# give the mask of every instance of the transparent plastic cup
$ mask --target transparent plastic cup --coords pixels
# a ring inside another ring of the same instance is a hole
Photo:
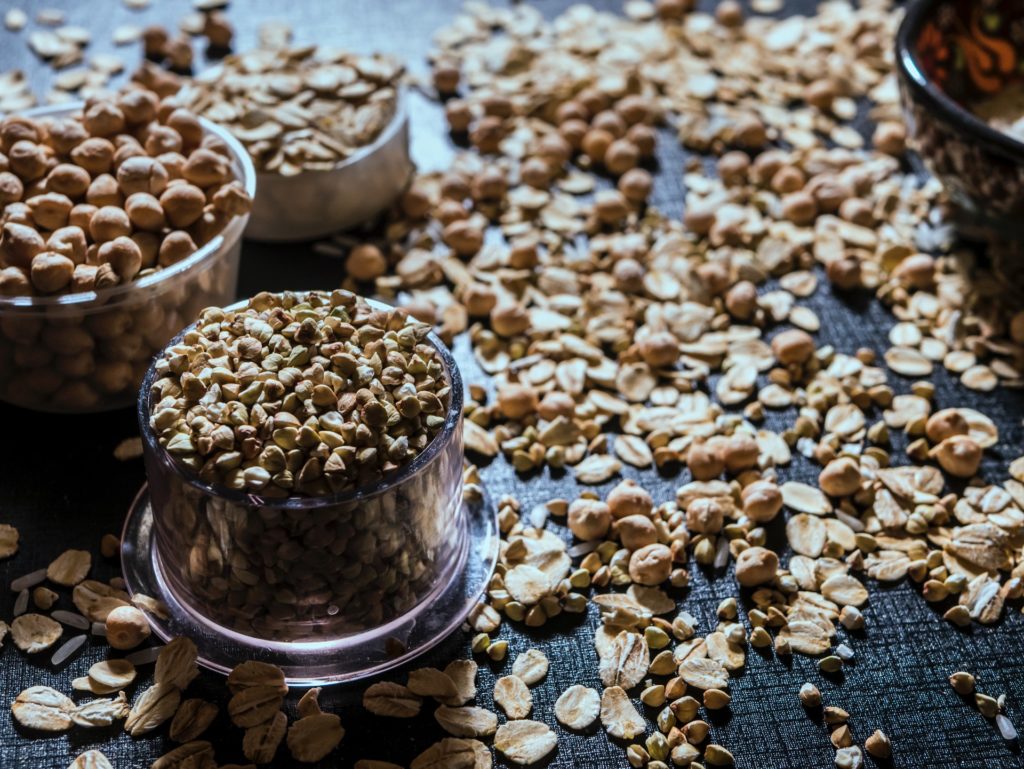
[[[158,597],[170,607],[170,620],[153,618],[158,634],[167,637],[187,632],[199,644],[201,662],[223,672],[246,659],[263,659],[282,666],[291,682],[330,682],[364,676],[392,666],[435,645],[462,622],[483,591],[497,556],[497,530],[493,511],[488,504],[468,505],[463,502],[462,380],[454,360],[439,339],[431,334],[428,339],[438,350],[451,385],[451,399],[444,426],[425,449],[407,465],[369,487],[333,495],[276,499],[208,485],[164,451],[150,425],[150,391],[156,369],[149,370],[140,393],[138,412],[148,483],[134,506],[123,537],[125,574],[130,590]]]
[[[107,289],[51,296],[0,296],[0,400],[34,410],[67,413],[97,412],[130,406],[136,401],[138,388],[154,355],[205,307],[226,305],[235,298],[243,232],[249,219],[248,215],[233,218],[222,232],[183,261],[132,282]],[[231,151],[231,167],[251,197],[256,193],[256,175],[247,152],[228,132],[201,118],[204,131],[222,139]],[[41,108],[27,113],[34,117],[62,117],[80,111],[80,105]]]

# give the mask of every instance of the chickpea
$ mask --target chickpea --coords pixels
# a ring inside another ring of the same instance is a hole
[[[31,211],[32,217],[37,226],[49,230],[56,230],[66,225],[73,203],[67,196],[56,192],[51,192],[35,196],[26,201]]]
[[[346,259],[345,266],[347,274],[359,281],[371,281],[383,275],[387,269],[387,259],[378,247],[368,243],[357,245],[352,249]]]
[[[603,160],[605,166],[609,172],[616,176],[620,176],[636,166],[639,159],[639,151],[627,138],[614,140],[607,148]]]
[[[105,138],[113,136],[123,132],[125,128],[125,119],[123,114],[116,104],[103,100],[87,105],[83,114],[82,123],[91,136]]]
[[[94,214],[98,211],[98,207],[87,203],[81,203],[74,206],[69,214],[68,225],[80,228],[84,232],[88,231],[91,220]]]
[[[470,196],[479,201],[500,201],[507,194],[508,184],[504,170],[500,167],[495,165],[489,165],[474,177],[471,185],[467,185],[461,177],[454,177],[458,182],[458,195],[444,195],[460,202]],[[460,214],[465,213],[464,209],[460,209]],[[460,215],[459,218],[466,218]]]
[[[639,123],[630,127],[627,131],[626,138],[636,147],[640,157],[645,159],[653,157],[655,151],[657,139],[657,134],[654,128],[644,123]]]
[[[606,500],[612,516],[617,519],[632,515],[650,516],[653,509],[653,500],[650,494],[632,479],[628,479],[621,482],[610,491]]]
[[[45,146],[21,139],[15,143],[7,153],[10,170],[25,182],[29,182],[43,177],[49,169],[49,155]]]
[[[738,151],[729,151],[719,158],[716,165],[718,174],[726,186],[737,186],[745,183],[750,166],[750,158],[746,153]]]
[[[629,214],[629,208],[625,198],[618,190],[603,189],[596,192],[594,203],[594,211],[599,221],[606,225],[613,225],[619,222]]]
[[[619,290],[632,293],[639,293],[643,291],[643,280],[645,273],[643,265],[635,259],[629,258],[623,258],[616,261],[612,269],[612,273],[615,280],[616,286]]]
[[[760,546],[752,546],[742,551],[736,559],[735,573],[737,581],[742,587],[752,587],[772,582],[776,575],[779,565],[778,555],[772,551]]]
[[[190,40],[186,37],[180,36],[169,41],[165,49],[168,66],[173,70],[181,72],[189,72],[192,66],[194,54]]]
[[[875,130],[872,141],[878,151],[893,156],[900,156],[906,151],[906,127],[901,123],[888,121],[879,123]]]
[[[530,327],[530,319],[528,311],[520,303],[510,300],[504,300],[494,306],[490,314],[492,329],[501,337],[512,337],[523,333]]]
[[[696,533],[715,534],[721,531],[724,524],[725,512],[720,502],[713,498],[699,498],[691,501],[686,510],[686,525],[688,530]]]
[[[771,340],[771,346],[774,356],[784,365],[796,365],[806,363],[814,353],[815,347],[813,338],[805,332],[799,329],[789,329],[778,334]]]
[[[473,113],[468,103],[461,99],[451,99],[445,103],[445,115],[449,128],[452,133],[461,134],[467,131],[473,119]]]
[[[584,138],[590,129],[588,124],[581,120],[575,119],[571,119],[560,124],[558,130],[560,135],[573,150],[582,150]]]
[[[181,135],[174,129],[168,126],[158,125],[151,125],[147,131],[144,146],[148,155],[155,156],[169,152],[182,152],[184,145]]]
[[[460,72],[457,64],[449,62],[439,62],[434,67],[432,73],[432,78],[434,86],[438,93],[443,96],[449,96],[455,94],[458,89],[460,78]]]
[[[784,506],[781,492],[777,485],[767,480],[758,480],[745,487],[741,493],[741,497],[743,504],[743,512],[746,517],[755,523],[767,523],[774,519]]]
[[[831,214],[837,213],[843,202],[853,196],[853,191],[848,185],[832,174],[820,174],[811,180],[807,187],[807,191],[813,195],[819,212]]]
[[[569,100],[559,105],[556,110],[555,115],[555,121],[556,125],[560,125],[570,120],[589,121],[591,115],[584,105],[575,100]]]
[[[973,439],[965,435],[954,435],[945,439],[929,452],[929,456],[937,460],[942,469],[951,475],[961,478],[971,478],[976,474],[982,460],[983,450]]]
[[[158,254],[158,264],[162,267],[169,266],[183,260],[199,249],[189,234],[181,230],[175,230],[168,234],[161,243]]]
[[[62,290],[70,284],[75,265],[69,258],[59,254],[48,252],[44,252],[36,255],[32,260],[30,274],[32,285],[39,291],[43,293],[54,293]]]
[[[509,265],[515,269],[532,269],[538,265],[539,261],[537,243],[531,239],[519,239],[512,242],[509,252]]]
[[[158,232],[166,226],[166,219],[162,208],[157,198],[147,192],[137,192],[130,195],[125,202],[125,210],[133,227],[138,230]]]
[[[112,170],[115,148],[112,142],[104,138],[92,137],[81,142],[71,151],[70,156],[73,163],[83,168],[91,174],[95,175],[107,173]]]
[[[514,111],[513,104],[510,98],[502,94],[491,94],[483,98],[482,103],[485,115],[495,116],[503,119],[511,117]]]
[[[549,133],[540,139],[536,148],[537,156],[545,160],[552,169],[561,169],[572,157],[572,148],[566,140],[559,133]]]
[[[150,232],[136,232],[131,235],[131,238],[139,248],[141,253],[142,262],[141,269],[147,269],[151,268],[156,265],[161,242],[158,235]]]
[[[87,241],[84,231],[78,226],[65,226],[51,233],[46,243],[46,250],[66,256],[77,265],[82,263],[86,260]]]
[[[787,220],[800,226],[807,226],[813,223],[818,214],[818,207],[813,195],[805,191],[799,191],[785,195],[781,202],[781,214]]]
[[[497,297],[494,291],[486,285],[478,283],[470,283],[463,289],[461,300],[471,318],[480,318],[488,316],[496,306]]]
[[[214,208],[206,208],[198,220],[185,229],[199,246],[205,245],[224,229],[228,222],[230,217]]]
[[[640,168],[632,168],[624,173],[620,178],[617,185],[618,189],[627,200],[636,205],[644,203],[650,195],[653,187],[653,178],[649,172]]]
[[[862,284],[862,272],[860,259],[848,256],[829,261],[826,266],[826,275],[833,286],[842,291],[848,291],[860,288]]]
[[[902,286],[911,289],[927,289],[933,286],[935,282],[935,259],[927,254],[920,253],[906,256],[893,270],[892,275]]]
[[[538,400],[536,392],[532,387],[519,383],[509,383],[499,387],[497,394],[497,405],[500,412],[507,418],[513,420],[521,420],[535,413],[538,405]]]
[[[689,447],[686,458],[687,466],[695,480],[706,481],[719,477],[725,469],[725,464],[720,454],[702,440],[695,440]]]
[[[7,223],[19,224],[35,228],[30,209],[26,203],[20,202],[14,202],[8,204],[4,209],[0,218],[0,222]]]
[[[599,163],[603,162],[607,151],[615,138],[610,132],[596,128],[592,128],[586,132],[582,139],[580,146],[583,153],[595,163]]]
[[[852,197],[843,201],[839,209],[839,216],[845,220],[866,227],[873,227],[875,224],[875,217],[871,205],[862,198]]]
[[[187,160],[180,152],[167,152],[156,156],[155,160],[163,166],[167,173],[168,180],[179,179],[183,178],[183,170]]]
[[[216,186],[231,181],[232,175],[226,158],[210,150],[204,149],[195,149],[188,158],[182,170],[183,178],[200,188]]]
[[[32,262],[33,258],[44,250],[45,243],[40,233],[30,226],[9,221],[3,225],[2,232],[0,236],[0,263],[28,270]]]
[[[931,415],[928,419],[925,426],[925,433],[929,441],[933,443],[939,443],[947,438],[957,435],[969,435],[970,426],[966,418],[956,409],[944,409]]]
[[[5,153],[9,153],[15,144],[22,140],[35,144],[42,142],[43,136],[36,122],[30,118],[11,114],[0,122],[0,147]]]
[[[156,59],[161,59],[165,58],[167,45],[169,41],[169,36],[167,31],[164,27],[156,25],[152,25],[145,28],[142,33],[144,49],[144,54],[147,58]]]
[[[203,34],[207,39],[211,48],[223,50],[230,48],[234,33],[233,27],[225,14],[218,11],[205,14],[203,29]]]
[[[1010,320],[1009,325],[1009,334],[1011,339],[1017,344],[1024,344],[1024,309],[1014,314]]]
[[[112,648],[120,650],[130,650],[136,648],[149,637],[151,631],[150,626],[143,612],[133,606],[118,606],[108,614],[105,624],[107,642]]]
[[[131,280],[141,269],[142,261],[142,252],[138,245],[129,237],[122,236],[103,243],[99,249],[98,256],[100,264],[109,264],[123,281]]]
[[[768,141],[766,128],[760,118],[752,114],[740,116],[735,125],[733,133],[733,141],[742,148],[750,150],[760,150]]]
[[[672,569],[672,556],[671,551],[666,545],[655,543],[641,548],[633,552],[630,558],[628,571],[633,582],[641,585],[654,586],[659,585],[668,579]]]
[[[481,152],[487,154],[499,152],[500,144],[506,134],[506,127],[502,119],[493,115],[485,115],[475,123],[470,132],[470,142]]]
[[[776,171],[771,177],[770,186],[772,190],[781,195],[794,193],[802,190],[806,183],[806,179],[802,171],[794,166],[783,166]]]
[[[98,209],[89,223],[89,232],[93,240],[97,243],[103,243],[122,236],[127,236],[131,234],[131,224],[127,213],[121,208],[114,206],[105,206]]]
[[[21,201],[25,191],[23,182],[14,174],[6,171],[0,172],[0,212],[8,203]]]
[[[70,198],[78,198],[85,194],[91,181],[89,173],[84,169],[76,165],[68,163],[62,163],[55,166],[46,177],[46,186],[51,192],[63,194]]]
[[[98,268],[99,266],[81,263],[76,265],[73,275],[71,285],[71,291],[76,292],[81,292],[95,290]]]
[[[614,530],[617,534],[623,546],[630,550],[638,550],[646,546],[657,542],[657,531],[652,521],[647,516],[636,514],[622,517],[614,523]]]
[[[696,271],[698,276],[706,289],[711,296],[720,296],[730,285],[730,276],[728,267],[723,263],[719,261],[713,261],[711,262],[705,262],[699,265]]]
[[[638,94],[631,94],[623,97],[615,103],[613,109],[628,126],[653,121],[653,112],[652,107],[648,99]]]
[[[655,0],[655,10],[659,18],[666,21],[676,21],[680,20],[695,7],[695,0]]]
[[[154,93],[140,88],[134,88],[121,93],[117,98],[117,103],[128,125],[142,125],[150,123],[156,119],[156,110],[158,99]]]
[[[838,94],[835,82],[829,77],[818,79],[808,84],[804,92],[804,98],[807,103],[816,108],[822,111],[827,112],[831,110],[833,102]]]
[[[849,457],[840,457],[829,462],[819,475],[819,486],[827,495],[837,497],[850,495],[860,491],[862,480],[857,462]]]
[[[453,222],[446,226],[442,234],[443,241],[459,256],[465,258],[471,257],[479,251],[483,244],[484,236],[484,231],[477,223],[468,219],[464,219]]]
[[[750,281],[744,280],[736,283],[730,287],[725,296],[725,306],[730,315],[741,321],[747,321],[753,318],[758,306],[757,301],[758,296],[756,286]]]
[[[744,22],[744,15],[743,8],[737,0],[723,0],[716,6],[715,13],[715,17],[717,22],[724,27],[731,28],[736,28],[742,26]]]
[[[200,145],[203,140],[203,130],[196,115],[184,108],[179,107],[173,110],[164,122],[166,126],[176,131],[181,138],[184,150],[194,152]],[[207,149],[203,152],[211,151]]]
[[[32,285],[29,277],[22,268],[12,266],[0,268],[0,296],[9,296],[30,295],[32,292]]]
[[[215,210],[230,217],[247,215],[251,211],[253,202],[251,198],[242,186],[242,182],[236,180],[219,188],[212,196],[212,202]]]
[[[177,183],[168,187],[159,197],[159,201],[171,226],[178,228],[188,227],[202,216],[206,201],[204,193],[196,186],[186,183]]]
[[[139,156],[128,159],[117,168],[117,183],[124,194],[129,196],[138,193],[147,193],[154,196],[158,196],[163,193],[167,186],[170,177],[164,165],[156,160],[147,156]]]
[[[716,214],[714,209],[708,204],[702,202],[686,206],[684,212],[683,221],[686,228],[695,234],[702,237],[707,236],[716,222]]]
[[[520,176],[522,181],[526,184],[536,189],[546,189],[550,186],[552,175],[552,170],[548,163],[543,158],[537,157],[532,157],[523,162],[520,168]]]
[[[659,331],[647,335],[639,343],[639,352],[644,361],[653,368],[664,368],[673,366],[678,360],[680,354],[678,341],[672,333],[664,331]]]
[[[722,452],[722,457],[726,470],[731,473],[736,474],[743,470],[752,468],[756,466],[760,452],[757,442],[754,437],[745,432],[735,432],[726,442]]]
[[[80,122],[73,118],[69,117],[53,121],[49,126],[48,133],[48,142],[58,155],[67,155],[79,144],[89,138],[88,133]]]
[[[599,500],[583,498],[574,501],[569,505],[567,523],[574,536],[584,541],[603,539],[607,534],[610,528],[612,519],[607,505]]]
[[[560,416],[570,419],[574,417],[576,404],[572,396],[558,390],[551,390],[544,395],[537,407],[537,412],[543,420],[551,421]]]
[[[595,87],[588,87],[577,93],[576,99],[587,111],[591,115],[595,116],[605,110],[612,104],[609,96],[601,90]]]
[[[116,207],[123,207],[124,198],[115,178],[109,174],[100,174],[93,179],[86,193],[86,202],[100,208],[107,206]]]

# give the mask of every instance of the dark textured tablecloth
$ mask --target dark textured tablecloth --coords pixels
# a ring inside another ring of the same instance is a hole
[[[957,669],[973,671],[983,692],[1007,695],[1007,714],[1024,729],[1024,635],[1019,607],[1010,607],[999,626],[958,629],[943,621],[909,584],[872,586],[863,633],[838,632],[858,654],[841,678],[822,676],[813,660],[798,655],[785,662],[749,649],[747,667],[731,681],[732,706],[711,715],[712,739],[733,751],[738,767],[773,769],[834,766],[827,727],[804,712],[795,696],[803,681],[815,682],[827,703],[847,709],[858,745],[877,727],[889,734],[895,750],[891,765],[908,769],[1020,767],[1019,747],[1006,743],[988,720],[954,694],[945,678]],[[140,460],[121,464],[110,454],[120,440],[138,433],[131,411],[79,417],[36,414],[0,405],[0,520],[19,527],[23,541],[16,557],[0,562],[0,584],[40,567],[68,547],[89,548],[96,556],[95,577],[114,577],[117,566],[98,557],[100,535],[119,531],[126,510],[145,478]],[[230,10],[238,50],[254,46],[259,22],[287,18],[298,39],[399,53],[418,70],[434,30],[448,21],[460,6],[456,0],[238,0]],[[504,623],[498,636],[509,640],[509,658],[502,664],[481,663],[478,703],[491,708],[494,676],[507,673],[516,654],[536,645],[552,660],[547,680],[533,688],[534,716],[555,728],[560,742],[547,767],[627,767],[623,745],[611,742],[597,724],[584,734],[572,734],[555,723],[553,705],[560,692],[575,682],[600,688],[591,632],[597,621],[594,609],[585,617],[562,616],[537,632]],[[133,740],[119,726],[42,738],[25,736],[6,712],[0,714],[0,769],[64,769],[79,752],[101,748],[117,769],[143,768],[174,745],[161,735]],[[410,721],[378,718],[358,708],[362,685],[331,687],[321,698],[325,708],[339,713],[347,733],[341,748],[321,765],[347,767],[362,757],[405,764],[443,734],[427,706],[419,718]],[[244,244],[239,296],[263,290],[334,288],[343,275],[341,262],[314,255],[308,246]],[[863,346],[882,352],[892,317],[873,300],[832,296],[825,281],[807,302],[824,321],[818,339],[848,353]],[[999,446],[988,452],[984,469],[992,480],[1003,480],[1007,463],[1024,450],[1021,395],[1009,392],[974,394],[940,372],[935,377],[938,405],[971,405],[996,419],[1003,434]],[[89,51],[111,51],[110,32],[119,24],[175,23],[191,6],[186,1],[157,0],[145,11],[133,12],[114,0],[53,0],[25,5],[30,14],[46,6],[66,9],[68,22],[91,29],[95,39]],[[5,709],[22,688],[42,683],[70,693],[70,681],[108,653],[106,645],[96,642],[58,671],[48,665],[49,654],[24,656],[8,641],[0,656],[0,697]],[[571,497],[579,491],[570,476],[520,478],[500,458],[482,471],[491,494],[514,493],[526,509],[557,496]],[[692,588],[677,595],[707,633],[714,625],[716,603],[737,592],[732,575],[693,568]],[[417,161],[437,167],[451,150],[439,109],[418,96],[413,98],[413,150]],[[659,144],[659,169],[653,202],[675,217],[681,212],[684,152],[667,131]],[[25,35],[0,30],[0,69],[19,67],[29,72],[38,94],[44,93],[53,74],[28,52]],[[209,733],[220,762],[241,761],[241,734],[222,713]],[[670,499],[687,475],[627,470],[661,502]],[[442,666],[454,655],[468,655],[468,638],[458,633],[420,663]],[[189,695],[223,697],[224,687],[217,677],[204,673]],[[818,470],[798,456],[781,477],[811,481]],[[484,380],[462,343],[456,347],[467,380]],[[0,591],[0,618],[10,621],[14,594]],[[781,516],[770,528],[771,542],[785,542]],[[119,48],[131,67],[139,60],[138,47]],[[787,12],[809,11],[813,1],[787,2]],[[538,4],[550,16],[569,4],[561,1]],[[775,416],[768,426],[779,430],[787,417]],[[291,766],[283,747],[276,766]],[[894,384],[903,392],[910,384],[893,376]],[[143,669],[133,697],[152,669]],[[59,606],[73,608],[66,590]],[[404,670],[388,677],[404,683]],[[598,5],[612,9],[620,6],[612,0]]]

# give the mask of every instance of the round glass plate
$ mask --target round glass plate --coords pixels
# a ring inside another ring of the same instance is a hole
[[[147,487],[143,486],[132,504],[122,534],[122,566],[129,594],[140,593],[162,601],[168,608],[167,619],[148,614],[154,633],[164,641],[180,636],[190,637],[198,647],[200,665],[225,675],[243,660],[261,660],[281,667],[290,686],[309,686],[350,681],[374,675],[398,666],[428,651],[460,626],[481,597],[492,574],[498,555],[499,536],[495,510],[488,497],[477,503],[462,502],[467,524],[456,557],[434,590],[409,612],[382,626],[323,642],[272,642],[242,634],[207,620],[178,598],[162,574],[160,558],[154,545],[153,518]]]

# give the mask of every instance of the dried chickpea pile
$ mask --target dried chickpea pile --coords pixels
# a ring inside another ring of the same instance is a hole
[[[161,103],[155,93],[134,87],[113,97],[88,101],[82,113],[64,118],[7,117],[0,125],[0,144],[4,169],[0,174],[0,202],[3,206],[0,246],[0,294],[7,296],[53,294],[99,290],[130,282],[187,258],[222,231],[233,218],[249,211],[252,202],[231,168],[229,150],[219,139],[206,133],[192,112]]]

